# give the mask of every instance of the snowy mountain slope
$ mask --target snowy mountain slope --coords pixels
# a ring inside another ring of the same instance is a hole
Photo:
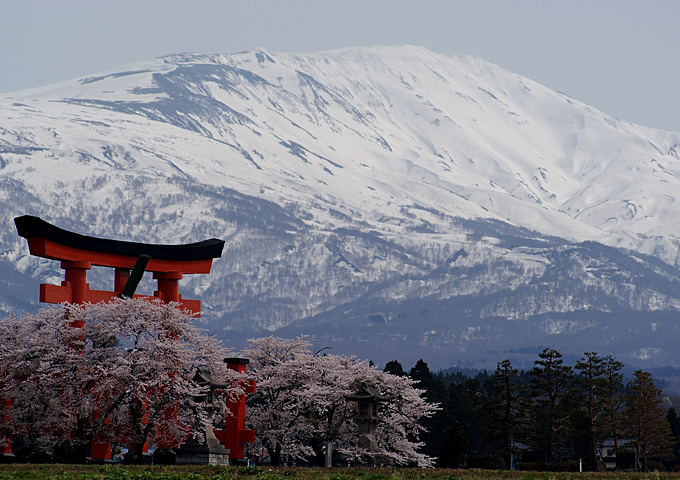
[[[62,84],[0,96],[0,189],[3,259],[28,278],[57,283],[61,274],[53,263],[32,258],[11,225],[12,218],[29,212],[73,231],[138,241],[187,242],[215,236],[227,240],[225,253],[210,276],[183,280],[183,287],[204,299],[204,322],[235,337],[297,325],[305,332],[349,318],[399,317],[413,305],[457,305],[473,297],[480,306],[457,316],[469,329],[491,317],[548,323],[576,311],[677,312],[676,270],[665,265],[662,278],[636,272],[638,267],[661,260],[675,266],[680,262],[678,201],[680,134],[649,129],[619,120],[475,57],[438,55],[416,46],[365,48],[301,55],[256,51],[230,55],[174,55]],[[638,252],[609,268],[620,274],[593,275],[600,254],[589,253],[582,262],[560,264],[576,282],[595,285],[590,293],[560,285],[555,258],[589,240]],[[421,330],[404,333],[415,345],[423,344],[429,322],[464,344],[469,342],[438,306],[438,318],[418,321]],[[109,283],[105,273],[93,272],[91,283]],[[562,336],[568,340],[568,329],[544,328]],[[379,304],[388,315],[372,312]],[[498,326],[494,338],[504,338]]]

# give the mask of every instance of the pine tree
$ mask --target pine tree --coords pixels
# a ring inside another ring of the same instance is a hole
[[[493,443],[497,444],[500,452],[508,466],[512,467],[512,459],[515,452],[514,442],[518,425],[522,389],[519,383],[518,370],[513,367],[510,361],[506,359],[498,363],[494,374],[489,381],[491,388],[490,395],[482,409],[482,418],[486,419],[487,438]]]
[[[534,362],[535,365],[530,372],[531,379],[530,381],[527,410],[529,427],[528,428],[528,439],[530,443],[544,453],[546,462],[552,462],[559,446],[565,442],[568,435],[569,421],[573,412],[568,397],[572,383],[574,378],[572,368],[563,364],[562,356],[557,350],[546,348],[539,355],[539,359]]]
[[[400,362],[396,360],[391,361],[387,362],[383,370],[384,372],[399,376],[407,376],[407,374],[404,370]]]
[[[426,362],[421,358],[410,371],[409,376],[412,380],[417,381],[416,387],[425,390],[425,397],[427,401],[436,404],[440,406],[440,410],[430,417],[423,419],[423,425],[427,432],[421,436],[425,445],[422,451],[427,455],[435,457],[439,455],[441,442],[444,430],[449,426],[451,421],[449,409],[449,394],[442,380],[435,379]]]
[[[680,418],[677,413],[674,407],[671,406],[666,415],[666,419],[668,420],[674,440],[673,451],[677,458],[678,453],[680,453]]]
[[[479,419],[479,405],[485,401],[485,398],[480,381],[476,378],[467,378],[463,383],[452,383],[448,388],[448,407],[447,428],[457,423],[462,427],[467,439],[467,452],[479,454],[486,452],[481,425]]]
[[[588,451],[586,458],[586,468],[590,470],[596,470],[596,451],[597,423],[604,412],[604,403],[606,398],[607,386],[607,382],[605,366],[606,358],[598,357],[596,352],[585,352],[583,357],[575,364],[575,368],[580,371],[579,382],[582,388],[583,398],[583,406],[585,417],[587,431]]]
[[[612,437],[615,449],[619,449],[620,437],[623,426],[623,412],[625,405],[625,401],[622,368],[623,370],[623,363],[614,359],[610,354],[605,359],[603,366],[604,371],[603,375],[605,382],[605,387],[603,403],[603,414],[600,418],[597,424],[598,430],[603,437]]]
[[[635,377],[628,385],[630,393],[627,397],[627,403],[626,416],[629,422],[628,434],[633,437],[638,461],[638,471],[647,471],[648,460],[652,458],[669,459],[673,458],[672,447],[674,443],[672,432],[664,411],[661,406],[661,390],[654,385],[651,374],[637,369],[634,373]]]
[[[468,441],[464,431],[459,422],[454,421],[444,430],[440,446],[439,459],[446,466],[452,468],[459,467],[462,462],[466,449]]]

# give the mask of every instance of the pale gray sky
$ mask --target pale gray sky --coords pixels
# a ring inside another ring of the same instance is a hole
[[[360,0],[238,0],[0,0],[0,93],[44,85],[91,74],[134,62],[179,52],[230,53],[262,47],[269,51],[310,52],[356,46],[413,44],[422,45],[435,52],[451,54],[473,54],[571,96],[619,118],[647,126],[680,132],[680,0],[466,0]]]

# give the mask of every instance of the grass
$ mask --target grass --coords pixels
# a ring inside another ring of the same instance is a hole
[[[509,471],[433,469],[356,468],[257,467],[183,466],[131,466],[109,465],[48,465],[26,464],[0,464],[0,480],[15,480],[19,479],[36,480],[228,480],[667,480],[680,478],[679,474],[651,472],[647,473],[598,473],[592,472],[580,473],[531,472]]]

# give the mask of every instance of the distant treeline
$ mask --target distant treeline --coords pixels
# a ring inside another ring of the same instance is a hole
[[[432,373],[422,358],[407,373],[396,359],[386,364],[385,371],[399,375],[407,375],[418,381],[428,401],[438,403],[441,410],[425,421],[428,432],[422,436],[424,453],[438,458],[438,467],[510,468],[566,470],[603,470],[616,464],[616,451],[619,457],[618,468],[641,470],[670,470],[676,466],[680,447],[680,419],[674,407],[664,400],[659,383],[654,380],[651,372],[667,377],[680,376],[680,370],[671,367],[649,371],[637,370],[624,377],[625,365],[611,356],[599,356],[593,352],[587,352],[573,365],[567,365],[558,350],[546,348],[537,356],[532,369],[519,371],[507,360],[499,362],[495,371],[464,369],[453,369]]]

